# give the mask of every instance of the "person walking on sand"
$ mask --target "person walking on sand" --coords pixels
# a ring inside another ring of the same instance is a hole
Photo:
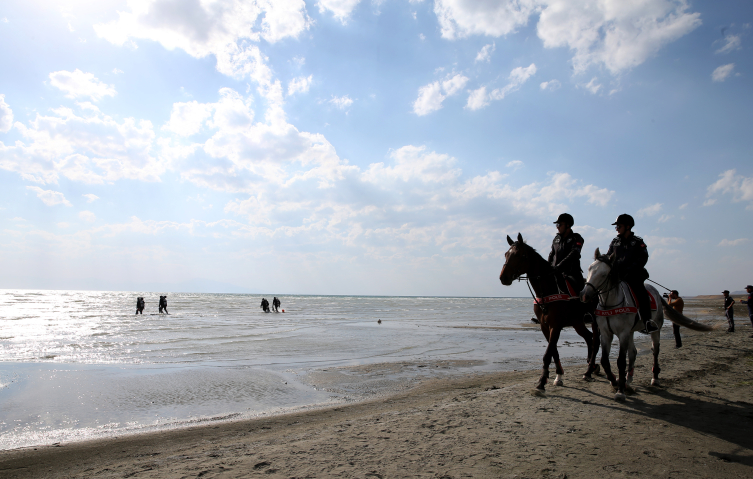
[[[748,309],[749,318],[753,327],[753,285],[747,285],[746,288],[747,294],[748,292],[747,300],[742,300],[741,303],[746,305]],[[753,339],[753,334],[751,336]]]
[[[684,301],[679,295],[678,290],[672,290],[669,295],[669,299],[668,304],[675,310],[681,314],[683,313],[684,305]],[[682,342],[680,332],[680,326],[673,323],[673,330],[674,336],[676,343],[676,348],[682,347]]]
[[[727,318],[729,326],[727,332],[734,333],[734,311],[733,306],[735,302],[733,298],[730,295],[728,290],[723,290],[724,300],[724,304],[725,314]]]

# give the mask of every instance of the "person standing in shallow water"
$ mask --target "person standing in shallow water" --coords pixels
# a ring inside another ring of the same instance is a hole
[[[733,298],[730,295],[728,290],[723,290],[724,299],[724,303],[725,315],[727,318],[729,326],[727,332],[734,333],[734,311],[733,306],[735,302]]]
[[[684,300],[680,297],[677,290],[672,290],[669,295],[668,304],[674,309],[681,314],[683,313],[684,305]],[[673,323],[673,331],[676,343],[676,348],[682,347],[682,342],[680,332],[680,326]]]
[[[267,298],[262,298],[262,300],[260,306],[266,314],[266,312],[269,312],[269,304],[268,300],[265,299]]]
[[[273,308],[275,312],[279,312],[279,308],[281,305],[281,301],[276,297],[274,297],[272,302]]]

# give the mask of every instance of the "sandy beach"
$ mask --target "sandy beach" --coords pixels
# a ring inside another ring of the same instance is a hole
[[[165,432],[78,443],[67,443],[0,452],[0,474],[4,478],[130,477],[151,478],[269,477],[278,478],[328,477],[427,477],[582,478],[643,476],[681,478],[704,477],[753,477],[753,342],[751,326],[739,308],[736,333],[728,334],[722,329],[703,334],[683,329],[684,347],[676,349],[672,340],[662,341],[662,386],[650,387],[651,354],[638,354],[634,386],[637,390],[623,403],[614,402],[612,390],[603,375],[589,383],[580,380],[584,367],[566,366],[565,387],[548,386],[546,398],[530,395],[538,370],[477,375],[460,379],[433,380],[392,396],[360,403],[251,420],[208,425]]]

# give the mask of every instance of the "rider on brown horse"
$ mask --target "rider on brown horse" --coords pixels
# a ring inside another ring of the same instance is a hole
[[[573,217],[567,213],[562,213],[554,223],[556,225],[558,233],[553,240],[551,251],[548,258],[548,262],[552,265],[554,271],[570,281],[574,291],[579,292],[583,289],[584,283],[580,262],[581,252],[584,242],[582,236],[571,230],[574,223]]]
[[[635,223],[633,217],[627,214],[620,214],[613,224],[618,234],[612,241],[606,256],[615,254],[614,269],[619,279],[627,283],[635,294],[638,304],[640,317],[645,327],[639,332],[646,334],[659,330],[657,326],[652,320],[649,296],[644,284],[649,275],[645,267],[649,257],[646,244],[643,239],[633,233],[632,229]]]

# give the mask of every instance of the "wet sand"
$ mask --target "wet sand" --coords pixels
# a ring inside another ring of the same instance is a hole
[[[702,477],[753,477],[753,329],[740,309],[735,332],[697,333],[683,329],[683,348],[675,349],[673,340],[662,341],[662,386],[650,387],[651,355],[638,355],[633,394],[623,403],[614,402],[610,385],[602,375],[589,384],[580,380],[583,366],[566,366],[565,387],[548,386],[546,397],[534,397],[529,393],[539,372],[523,371],[469,376],[465,378],[433,380],[394,395],[365,402],[279,416],[81,443],[62,444],[0,452],[0,474],[3,478],[104,477],[182,478],[187,477],[375,477],[498,477],[587,478],[644,476],[685,478]],[[715,301],[706,308],[709,316],[720,320]],[[704,307],[698,303],[689,316],[702,319]]]

